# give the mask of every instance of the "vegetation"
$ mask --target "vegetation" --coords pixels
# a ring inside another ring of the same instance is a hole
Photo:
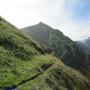
[[[33,26],[27,27],[22,29],[24,33],[25,33],[31,38],[37,42],[42,46],[45,48],[47,48],[52,51],[52,53],[64,62],[65,64],[70,66],[71,67],[80,71],[87,77],[90,79],[90,72],[89,74],[90,70],[89,72],[90,68],[88,63],[87,65],[86,56],[86,54],[85,54],[80,47],[79,49],[75,42],[71,40],[71,39],[67,37],[60,31],[52,28],[45,24],[40,22],[39,24]]]
[[[29,39],[20,31],[14,26],[9,23],[0,17],[0,90],[10,90],[15,88],[19,90],[37,90],[38,87],[39,89],[40,90],[71,90],[88,90],[89,81],[83,76],[78,72],[66,66],[59,60],[54,56],[51,54],[46,50],[41,47],[33,41]]]

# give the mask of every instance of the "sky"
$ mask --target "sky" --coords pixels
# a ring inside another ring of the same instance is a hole
[[[30,26],[39,23],[40,21],[47,24],[56,29],[58,29],[64,33],[65,35],[69,37],[73,40],[82,40],[88,38],[86,37],[90,37],[90,0],[0,0],[0,15],[8,21],[15,25],[16,27],[21,28],[28,26]]]

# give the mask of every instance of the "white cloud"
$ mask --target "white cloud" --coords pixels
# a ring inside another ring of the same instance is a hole
[[[86,37],[90,37],[90,22],[88,25],[80,24],[79,25],[76,23],[67,21],[69,22],[63,24],[65,25],[61,25],[63,26],[61,27],[63,32],[64,32],[64,34],[68,36],[74,40],[82,40],[88,38]]]
[[[6,19],[7,20],[14,24],[18,27],[22,27],[30,24],[29,23],[31,24],[32,23],[35,21],[34,19],[35,17],[37,20],[38,14],[36,18],[36,13],[37,14],[35,10],[36,6],[35,6],[38,2],[40,0],[0,0],[0,15]]]
[[[64,34],[68,36],[74,40],[84,39],[85,38],[90,35],[89,30],[90,32],[90,21],[89,23],[90,18],[89,18],[87,23],[87,21],[83,22],[76,22],[70,17],[72,17],[72,13],[71,11],[75,8],[74,5],[75,3],[75,5],[79,3],[79,5],[82,0],[77,1],[79,0],[72,1],[74,0],[68,0],[69,2],[68,4],[67,0],[0,0],[0,15],[15,25],[20,28],[23,27],[35,24],[41,21],[46,23],[51,26],[55,28],[57,28],[64,32]],[[71,5],[68,8],[67,10],[67,5]],[[90,17],[90,15],[87,16]]]

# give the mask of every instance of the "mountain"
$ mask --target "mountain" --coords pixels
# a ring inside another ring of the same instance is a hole
[[[1,17],[0,18],[0,90],[14,90],[12,89],[19,90],[57,90],[88,90],[90,89],[89,82],[85,77],[75,70],[70,68],[62,63],[61,60],[60,60],[50,53],[45,50],[38,44],[30,39],[22,32],[14,26],[5,20]]]
[[[77,41],[75,42],[77,46],[79,49],[80,50],[84,53],[85,58],[84,62],[85,60],[84,64],[88,67],[86,67],[87,71],[86,69],[87,75],[87,77],[88,75],[90,79],[90,72],[89,74],[90,70],[90,38],[80,41]],[[84,71],[85,71],[85,70],[84,69]]]
[[[74,41],[73,41],[62,33],[60,30],[54,29],[47,25],[41,22],[40,23],[35,25],[23,28],[22,31],[26,34],[31,38],[40,44],[40,45],[45,47],[46,49],[46,47],[52,51],[52,53],[56,55],[59,58],[67,65],[69,65],[69,66],[74,68],[80,71],[90,79],[90,75],[88,71],[86,70],[90,70],[90,69],[86,63],[85,59],[85,55],[78,47]]]
[[[84,41],[85,43],[88,47],[89,49],[90,47],[90,37],[87,37],[89,38]]]
[[[86,43],[89,41],[84,40],[82,41],[77,41],[75,42],[78,47],[79,48],[85,53],[89,54],[90,52],[90,46]]]
[[[90,37],[88,37],[88,38],[80,41],[76,41],[76,43],[78,46],[80,48],[86,52],[86,53],[90,53]]]

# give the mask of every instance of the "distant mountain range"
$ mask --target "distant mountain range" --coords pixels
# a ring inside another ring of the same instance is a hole
[[[90,36],[89,38],[81,41],[76,41],[76,45],[77,44],[79,48],[81,48],[84,52],[89,54],[90,52]]]
[[[90,48],[90,37],[87,37],[89,38],[84,41],[88,48]]]
[[[22,31],[30,37],[28,38],[31,38],[41,45],[43,47],[47,48],[51,51],[52,51],[53,54],[62,60],[65,64],[70,66],[71,67],[75,68],[75,69],[79,70],[90,79],[90,64],[87,64],[86,55],[82,49],[80,47],[85,45],[81,44],[80,45],[81,41],[80,43],[78,41],[78,43],[73,41],[62,33],[60,30],[54,29],[51,27],[41,22],[35,25],[23,28]],[[87,61],[90,63],[90,60]]]

